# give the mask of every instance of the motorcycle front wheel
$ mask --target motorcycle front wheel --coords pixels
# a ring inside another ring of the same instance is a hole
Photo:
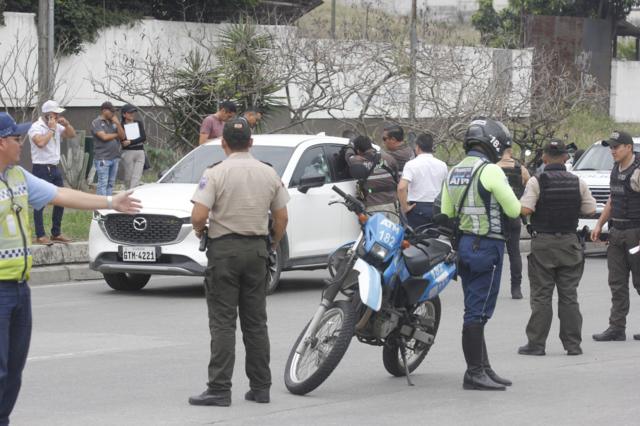
[[[416,306],[412,314],[417,321],[426,320],[433,321],[433,327],[422,327],[422,330],[436,337],[439,326],[441,313],[441,305],[439,297],[435,297]],[[383,349],[383,361],[385,369],[394,376],[398,377],[402,377],[406,375],[400,349],[399,342],[395,342],[386,344]],[[410,373],[414,371],[423,361],[427,355],[432,345],[427,345],[414,339],[408,341],[406,350],[407,366]]]
[[[297,353],[296,349],[304,336],[309,324],[305,327],[293,346],[285,368],[285,385],[290,392],[297,395],[303,395],[315,389],[325,381],[337,366],[346,352],[350,343],[355,330],[356,317],[352,303],[345,301],[336,301],[324,314],[321,319],[316,333],[310,337],[301,354]]]

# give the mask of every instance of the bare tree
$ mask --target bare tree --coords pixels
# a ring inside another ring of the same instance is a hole
[[[16,33],[14,39],[3,41],[5,52],[3,57],[0,61],[0,104],[4,110],[13,109],[17,121],[28,120],[34,118],[34,107],[37,102],[38,77],[37,72],[37,40],[22,38]]]

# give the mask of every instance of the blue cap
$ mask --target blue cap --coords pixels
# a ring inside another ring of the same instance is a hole
[[[4,112],[0,112],[0,137],[16,136],[20,136],[26,134],[32,124],[29,122],[17,124],[13,118],[10,114]]]

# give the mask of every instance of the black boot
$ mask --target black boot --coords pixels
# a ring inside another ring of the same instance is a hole
[[[609,326],[606,330],[601,333],[597,334],[593,334],[592,338],[596,341],[625,341],[626,337],[625,328],[620,328],[612,326]]]
[[[490,379],[499,384],[506,386],[511,386],[512,382],[509,380],[501,377],[492,369],[488,359],[488,355],[486,347],[486,343],[483,335],[483,367],[485,372]]]
[[[520,286],[516,286],[511,288],[511,293],[512,299],[522,299],[523,297]]]
[[[486,373],[483,364],[483,334],[484,324],[471,324],[463,327],[462,338],[462,342],[463,350],[467,366],[463,381],[463,388],[469,390],[506,390],[505,386],[499,384],[493,381]]]

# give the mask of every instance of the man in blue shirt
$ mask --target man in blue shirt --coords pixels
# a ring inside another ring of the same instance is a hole
[[[28,130],[31,123],[17,124],[9,114],[0,112],[0,426],[9,425],[9,416],[17,399],[21,383],[21,375],[26,362],[30,342],[32,325],[30,292],[27,282],[32,264],[31,251],[31,239],[28,214],[28,205],[39,210],[49,203],[59,206],[88,210],[101,209],[114,209],[118,211],[132,214],[138,212],[141,206],[138,200],[131,197],[132,191],[122,192],[113,196],[99,196],[57,186],[36,177],[17,165],[24,140],[23,136]]]

